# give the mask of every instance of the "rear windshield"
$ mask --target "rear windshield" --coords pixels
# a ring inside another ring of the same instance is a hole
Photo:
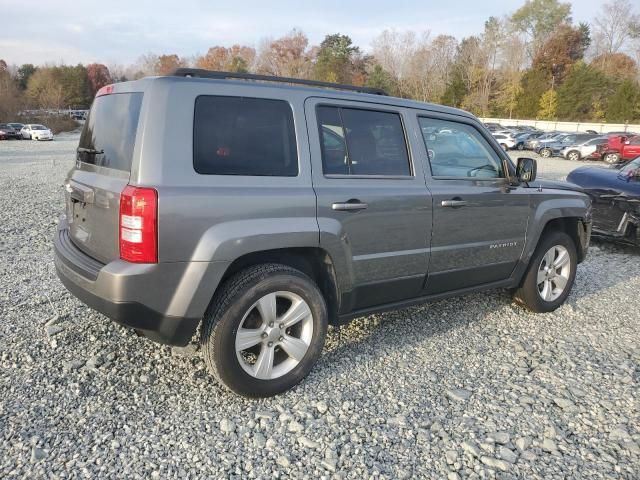
[[[82,162],[120,170],[130,171],[137,128],[143,93],[121,93],[97,97],[94,101],[80,138],[77,158]]]

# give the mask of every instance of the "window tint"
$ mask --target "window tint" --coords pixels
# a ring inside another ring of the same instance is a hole
[[[428,152],[432,176],[457,177],[496,178],[504,176],[502,161],[496,153],[476,129],[470,125],[443,120],[419,117],[419,122],[424,141]]]
[[[396,113],[347,108],[320,106],[317,111],[320,132],[323,167],[324,174],[407,176],[411,175],[408,154],[400,115]]]
[[[77,159],[83,162],[120,170],[130,171],[143,93],[121,93],[101,96],[96,98],[91,108],[80,138]],[[33,130],[39,127],[31,125]],[[99,150],[103,153],[94,153]]]
[[[220,175],[275,176],[296,176],[298,172],[298,159],[292,110],[287,102],[280,100],[217,96],[201,96],[196,99],[195,110],[194,143],[194,168],[198,173]]]

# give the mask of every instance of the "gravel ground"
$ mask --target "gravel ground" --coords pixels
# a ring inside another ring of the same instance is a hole
[[[489,292],[359,319],[339,330],[331,329],[322,359],[307,380],[292,391],[273,399],[251,401],[231,395],[211,379],[196,348],[174,349],[150,343],[89,309],[66,292],[55,276],[50,243],[62,204],[62,182],[72,162],[78,134],[66,134],[49,143],[0,142],[0,326],[0,478],[450,478],[637,478],[640,470],[640,417],[639,412],[640,340],[640,254],[634,250],[598,242],[578,270],[577,283],[567,303],[553,314],[533,315],[513,304],[505,291]],[[576,165],[562,160],[542,160],[539,173],[550,178],[560,178]]]

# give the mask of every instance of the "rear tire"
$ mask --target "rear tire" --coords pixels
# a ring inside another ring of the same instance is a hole
[[[606,163],[611,164],[615,164],[619,162],[620,160],[620,155],[617,153],[609,153],[605,155],[603,159]]]
[[[548,233],[540,240],[524,276],[521,285],[514,294],[514,299],[532,312],[543,313],[554,311],[566,300],[574,283],[577,265],[577,258],[576,247],[570,236],[561,231],[553,231]]]
[[[268,397],[284,392],[297,384],[306,377],[319,357],[323,348],[327,329],[328,317],[324,298],[314,281],[303,273],[288,266],[277,264],[263,264],[247,268],[231,277],[216,294],[204,318],[201,341],[206,364],[217,380],[235,393],[248,397]]]

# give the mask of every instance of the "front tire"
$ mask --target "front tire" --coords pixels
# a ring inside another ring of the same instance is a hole
[[[567,159],[573,161],[579,161],[580,159],[580,153],[577,151],[570,151],[567,155]]]
[[[535,251],[521,285],[514,294],[514,299],[532,312],[543,313],[554,311],[566,300],[574,283],[577,265],[577,256],[576,247],[570,236],[561,231],[554,231],[546,234],[539,243]]]
[[[247,268],[227,280],[215,297],[204,318],[201,342],[206,364],[218,381],[237,394],[249,397],[268,397],[284,392],[297,384],[306,377],[321,354],[327,330],[328,316],[324,298],[313,280],[298,270],[279,264],[264,264]]]

